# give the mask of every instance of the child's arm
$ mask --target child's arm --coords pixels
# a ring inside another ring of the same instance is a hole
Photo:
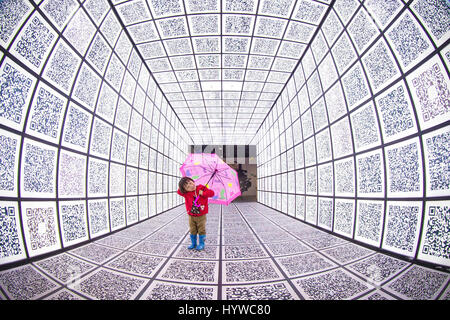
[[[184,194],[182,193],[181,192],[178,188],[177,192],[179,195],[184,197]]]
[[[206,197],[206,198],[211,197],[213,197],[215,193],[214,192],[214,191],[209,189],[206,187],[202,188],[202,191],[199,192],[200,195]]]

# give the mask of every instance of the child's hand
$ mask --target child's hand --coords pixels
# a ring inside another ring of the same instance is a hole
[[[200,190],[199,193],[200,196],[204,195],[203,194],[203,190]]]

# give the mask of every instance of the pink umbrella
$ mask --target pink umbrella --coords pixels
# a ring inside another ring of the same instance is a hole
[[[211,198],[209,198],[209,203],[214,203],[228,205],[236,198],[241,195],[241,192],[237,172],[226,164],[220,157],[215,154],[197,153],[195,154],[190,154],[180,168],[182,175],[193,179],[196,185],[201,184],[214,191],[215,195]]]

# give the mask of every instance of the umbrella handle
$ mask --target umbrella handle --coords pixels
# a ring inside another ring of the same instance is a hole
[[[206,184],[206,186],[209,182],[218,171],[216,168],[214,172],[211,176]],[[198,206],[197,203],[197,199],[198,201],[199,197],[198,195],[195,199],[193,204],[196,206]],[[205,186],[204,186],[201,191],[203,191]]]

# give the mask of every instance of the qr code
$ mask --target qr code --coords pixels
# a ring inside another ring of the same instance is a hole
[[[360,151],[368,148],[375,145],[379,143],[378,125],[376,120],[376,116],[374,112],[374,108],[372,103],[369,103],[358,110],[351,115],[351,121],[353,129],[353,134],[355,142],[355,147],[356,151]]]
[[[365,2],[365,5],[368,9],[374,19],[379,22],[379,26],[385,27],[389,22],[402,7],[404,5],[398,0],[393,1],[387,0],[381,0],[383,1],[375,0],[370,0]]]
[[[64,126],[64,130],[63,139],[64,142],[74,146],[76,148],[81,148],[81,150],[85,150],[87,147],[88,138],[91,118],[89,114],[83,111],[79,108],[72,104],[71,104],[68,112]]]
[[[369,90],[360,64],[358,63],[344,75],[342,79],[342,82],[348,106],[350,110],[356,107],[358,103],[369,96]]]
[[[425,138],[425,142],[427,167],[427,177],[428,189],[432,191],[449,190],[450,188],[450,172],[448,169],[448,160],[450,156],[450,150],[449,146],[450,138],[450,132],[447,127],[446,131],[434,134]]]
[[[89,218],[89,226],[91,235],[96,235],[105,232],[109,231],[108,207],[107,200],[91,200],[88,202]]]
[[[109,57],[111,53],[111,49],[101,35],[98,32],[93,41],[87,54],[86,59],[89,62],[102,74],[103,74],[105,68]]]
[[[384,131],[384,136],[390,140],[394,139],[394,137],[404,132],[408,132],[415,127],[415,122],[412,117],[410,106],[405,94],[405,89],[403,84],[398,86],[377,101],[381,115],[382,124]]]
[[[98,161],[91,158],[89,159],[88,180],[88,191],[90,196],[95,195],[106,195],[107,193],[108,164],[106,162]]]
[[[159,277],[165,279],[167,279],[185,282],[204,282],[211,283],[217,281],[216,274],[218,266],[218,262],[210,261],[194,261],[188,260],[172,259],[167,265],[161,273]],[[200,269],[203,272],[199,272]]]
[[[343,156],[351,154],[353,151],[353,147],[350,130],[349,121],[347,117],[343,119],[332,125],[331,129],[331,133],[333,144],[333,150],[334,158],[339,158]]]
[[[436,205],[430,204],[427,208],[426,216],[427,222],[422,233],[422,241],[421,252],[423,255],[449,260],[450,258],[450,240],[448,236],[448,231],[450,227],[450,207],[447,203]]]
[[[49,50],[56,37],[55,32],[44,23],[41,20],[38,15],[35,15],[24,29],[15,44],[14,51],[16,52],[28,62],[36,71],[40,69],[42,63],[46,58]]]
[[[112,126],[103,121],[98,118],[95,118],[91,137],[90,150],[92,154],[100,156],[104,158],[109,158],[112,130]]]
[[[418,233],[418,224],[421,213],[419,206],[415,205],[406,205],[389,204],[387,210],[387,223],[385,232],[383,245],[393,249],[399,250],[411,256],[415,253],[417,235]]]
[[[306,169],[306,193],[309,194],[316,194],[317,192],[317,178],[316,167],[314,167]]]
[[[113,54],[111,58],[107,69],[105,75],[105,79],[115,88],[120,88],[120,87],[125,70],[125,67],[119,59],[116,54]]]
[[[437,1],[429,0],[421,0],[416,2],[411,6],[418,14],[422,18],[426,25],[428,30],[437,41],[439,44],[441,39],[445,40],[445,35],[447,35],[450,27],[450,23],[448,19],[449,13],[450,15],[450,10],[447,2],[442,0]]]
[[[15,190],[15,184],[16,186],[15,177],[15,161],[17,153],[18,139],[11,137],[2,135],[0,131],[0,191],[7,191],[11,192]]]
[[[150,18],[148,11],[148,10],[144,1],[134,1],[134,2],[122,5],[118,7],[118,11],[125,24],[126,25],[131,24],[145,20]]]
[[[379,33],[378,29],[364,8],[361,8],[355,16],[351,22],[348,27],[348,31],[352,38],[359,52],[362,52],[372,41]]]
[[[30,264],[28,264],[23,266],[4,271],[5,272],[0,273],[0,287],[6,291],[8,296],[12,299],[19,300],[32,300],[37,299],[48,293],[57,289],[58,285],[51,281]]]
[[[317,160],[319,163],[324,161],[331,160],[332,155],[331,154],[331,144],[329,132],[328,128],[315,135],[316,140],[317,156]]]
[[[294,19],[296,19],[304,21],[315,24],[318,24],[324,10],[327,7],[318,3],[302,0],[299,4],[297,8],[297,12]],[[289,3],[286,2],[282,12],[286,12],[285,15],[289,14],[288,13]],[[269,2],[264,2],[269,4],[268,6],[277,8],[279,5],[279,1],[276,6]],[[278,10],[274,12],[276,12],[281,9],[276,9]],[[268,11],[271,12],[272,10]]]
[[[54,220],[56,216],[54,207],[39,207],[35,208],[25,208],[25,217],[24,221],[27,227],[28,231],[29,241],[28,248],[34,251],[44,248],[53,247],[59,243],[59,236],[56,231],[57,229],[57,221]]]
[[[83,156],[79,156],[73,153],[62,151],[60,155],[59,172],[59,186],[58,190],[59,196],[65,197],[70,196],[81,196],[85,195],[85,174],[86,160]]]
[[[32,91],[33,79],[29,76],[25,74],[18,68],[7,60],[6,59],[0,71],[0,117],[8,120],[18,125],[22,124],[27,108],[27,102]]]
[[[252,261],[245,261],[229,262],[225,262],[225,274],[223,275],[225,283],[246,282],[268,281],[269,280],[279,279],[280,277],[278,273],[271,264],[269,260],[254,260]]]
[[[141,278],[134,277],[105,269],[101,269],[87,277],[80,280],[79,287],[80,292],[99,300],[132,300],[142,288],[147,281]]]
[[[331,50],[335,60],[336,66],[341,75],[351,63],[353,61],[356,59],[356,54],[353,49],[353,47],[347,33],[344,32],[338,40]]]
[[[100,78],[85,64],[83,64],[77,78],[75,87],[73,92],[73,96],[80,102],[90,109],[91,111],[94,110],[96,100],[101,82]]]
[[[129,225],[133,223],[138,221],[138,210],[137,197],[128,197],[130,198],[126,198],[126,206],[127,206],[126,210],[127,216],[127,225]]]
[[[414,264],[412,267],[390,282],[383,287],[386,290],[404,299],[413,300],[427,300],[436,299],[448,280],[448,274],[419,266]]]
[[[348,236],[352,236],[353,225],[354,215],[354,202],[347,202],[336,200],[335,206],[334,225],[334,231],[338,233],[347,235]]]
[[[159,25],[163,38],[181,37],[186,36],[188,35],[185,26],[186,28],[186,23],[184,18],[171,18],[169,19],[159,20]]]
[[[358,206],[357,224],[356,237],[360,238],[361,241],[367,240],[370,242],[378,244],[380,240],[383,218],[383,204],[381,203],[360,202]]]
[[[25,143],[25,151],[23,165],[23,190],[30,193],[53,193],[55,190],[54,177],[56,174],[55,170],[56,150],[50,149],[44,149],[39,146],[28,143]]]
[[[209,286],[210,287],[204,286],[198,286],[182,284],[168,283],[166,282],[154,281],[147,292],[143,296],[144,299],[149,300],[212,300],[216,299],[215,291],[215,287]]]
[[[131,107],[122,97],[120,97],[118,102],[114,125],[126,132],[128,132],[128,129],[130,121],[132,108]]]
[[[20,221],[17,221],[16,217],[16,208],[13,206],[5,206],[0,204],[0,249],[0,261],[7,257],[18,256],[24,254],[19,237],[21,233],[20,230]]]
[[[45,71],[44,76],[58,86],[58,87],[63,89],[65,93],[69,93],[73,83],[76,72],[80,63],[80,58],[66,45],[64,41],[60,40],[50,60],[47,64]]]
[[[318,171],[319,177],[319,194],[332,195],[333,191],[333,172],[332,165],[331,163],[319,167]]]
[[[383,192],[383,177],[382,156],[378,152],[373,154],[361,157],[357,159],[358,165],[358,192],[361,193],[368,194],[372,193],[379,194]]]
[[[392,42],[397,54],[396,55],[402,63],[402,67],[407,67],[413,64],[423,53],[427,52],[431,45],[428,40],[424,37],[420,27],[413,17],[408,13],[406,13],[387,34],[388,37]]]
[[[52,138],[55,142],[59,135],[60,127],[66,102],[61,98],[45,87],[39,87],[37,96],[32,106],[31,117],[29,121],[28,127],[30,130],[51,138]]]
[[[296,295],[291,292],[293,291],[289,288],[287,283],[280,283],[266,284],[241,286],[225,287],[224,293],[225,297],[224,298],[228,300],[294,300],[298,299]]]
[[[350,299],[361,294],[370,289],[365,282],[353,277],[348,273],[340,269],[304,278],[299,279],[294,282],[301,290],[301,293],[309,299],[316,300],[337,300]],[[327,287],[327,291],[323,289]]]
[[[253,52],[261,54],[274,55],[278,47],[279,41],[280,40],[258,38],[255,38],[255,42],[253,42],[252,47]],[[230,45],[231,50],[228,52],[241,52],[245,53],[248,44],[248,40],[244,42],[243,40],[238,41],[238,39],[231,39]]]
[[[397,76],[399,72],[393,60],[393,58],[385,42],[384,41],[380,41],[373,46],[370,50],[363,58],[363,62],[366,68],[367,73],[371,82],[372,86],[375,90],[381,89],[384,85],[388,84],[390,80]]]
[[[448,85],[448,78],[440,63],[434,62],[439,60],[434,60],[431,66],[423,70],[418,74],[412,78],[412,89],[417,97],[416,105],[424,124],[436,118],[444,118],[444,115],[448,113],[450,109],[449,107],[450,91]]]
[[[111,230],[115,230],[121,227],[125,226],[125,208],[124,199],[111,199],[110,202],[110,214]]]
[[[97,25],[99,24],[106,13],[110,8],[109,4],[108,4],[107,0],[101,0],[99,1],[86,1],[83,5],[88,12],[91,17],[95,22]]]
[[[387,167],[389,182],[388,190],[392,193],[396,193],[401,192],[405,193],[412,192],[420,192],[422,182],[421,175],[422,167],[419,162],[419,146],[417,142],[413,142],[400,146],[387,149]]]
[[[327,229],[330,230],[332,229],[333,221],[333,200],[331,199],[327,199],[319,198],[318,211],[318,225]]]
[[[47,1],[42,7],[42,9],[46,14],[52,21],[56,25],[62,30],[63,27],[70,18],[79,5],[75,0],[54,0],[52,1]]]
[[[127,167],[126,170],[126,194],[128,195],[132,194],[136,194],[137,192],[138,173],[137,169],[129,167]]]
[[[216,34],[219,30],[219,17],[214,15],[193,15],[195,16],[191,16],[190,23],[192,26],[192,30],[191,32],[196,35],[201,34]]]
[[[8,0],[0,2],[0,22],[1,28],[0,39],[5,46],[8,43],[16,28],[30,9],[31,4],[27,4],[27,1],[23,0]]]
[[[111,155],[111,159],[123,163],[125,163],[126,152],[127,142],[127,135],[118,130],[114,129],[112,146]]]
[[[124,195],[125,189],[125,166],[119,164],[111,163],[110,166],[110,195],[115,196],[119,195]]]
[[[77,240],[81,240],[87,237],[86,212],[84,203],[70,204],[61,203],[60,206],[60,214],[62,229],[63,238],[66,245]]]

